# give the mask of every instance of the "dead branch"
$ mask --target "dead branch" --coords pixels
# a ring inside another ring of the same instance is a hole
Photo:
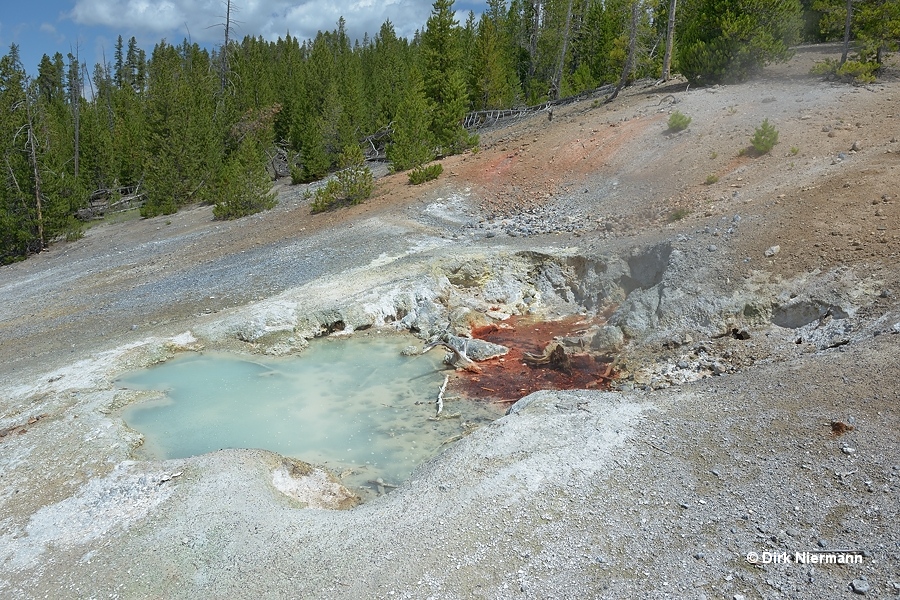
[[[443,397],[447,386],[449,381],[449,375],[445,375],[445,377],[436,400],[436,415],[434,416],[439,416],[443,410]]]
[[[439,339],[426,345],[421,352],[421,355],[438,346],[442,346],[453,353],[455,357],[455,363],[461,363],[460,367],[471,372],[479,373],[483,371],[475,362],[466,355],[464,347],[461,351],[453,346],[443,339]]]

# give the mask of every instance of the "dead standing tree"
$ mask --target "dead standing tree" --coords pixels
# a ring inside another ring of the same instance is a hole
[[[667,31],[666,44],[663,62],[662,73],[660,79],[660,83],[668,81],[671,77],[671,64],[674,40],[675,20],[676,8],[677,0],[670,0],[668,15]]]

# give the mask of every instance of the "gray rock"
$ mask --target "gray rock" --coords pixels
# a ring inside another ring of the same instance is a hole
[[[862,150],[862,142],[859,140],[855,140],[857,141],[854,141],[851,147],[851,151],[857,152]]]
[[[854,579],[851,583],[851,587],[853,592],[861,595],[865,595],[871,588],[869,582],[864,579],[860,578],[858,579]]]
[[[625,342],[624,334],[619,327],[611,325],[605,325],[597,328],[590,341],[590,347],[595,350],[606,351],[616,351],[622,348]]]
[[[475,361],[482,361],[508,354],[509,349],[504,346],[478,339],[465,338],[446,333],[440,337],[443,342]]]
[[[819,547],[823,548],[827,548],[829,544],[827,540],[825,539],[819,539],[817,543]]]
[[[764,255],[767,257],[772,257],[776,255],[780,252],[780,245],[774,245],[765,250]]]
[[[718,249],[716,245],[711,244],[707,248],[709,252],[714,252]]]

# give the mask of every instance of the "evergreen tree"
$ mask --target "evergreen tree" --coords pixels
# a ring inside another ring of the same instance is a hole
[[[215,120],[215,97],[219,83],[207,52],[185,41],[179,49],[162,42],[154,50],[150,65],[150,77],[147,104],[148,143],[145,170],[145,186],[147,198],[141,210],[144,217],[175,212],[179,207],[190,202],[211,200],[209,183],[214,178],[222,157],[221,143],[224,138]]]
[[[424,88],[425,94],[432,107],[432,121],[430,129],[442,153],[449,154],[458,152],[471,145],[472,141],[461,125],[461,121],[466,113],[466,90],[462,67],[462,57],[459,43],[458,22],[454,19],[453,0],[435,0],[432,11],[422,38],[422,53],[424,72]]]
[[[478,110],[509,107],[513,105],[517,96],[515,71],[510,53],[511,46],[506,29],[506,19],[503,8],[503,0],[489,0],[489,10],[481,15],[477,27],[477,33],[472,54],[472,64],[470,72],[473,108]]]
[[[880,66],[887,52],[897,51],[900,40],[900,0],[863,0],[857,8],[854,22],[857,39],[860,43],[859,55],[863,62],[873,62]]]
[[[391,168],[395,171],[402,171],[414,168],[433,159],[435,144],[430,131],[430,125],[432,121],[428,104],[424,94],[423,86],[417,73],[413,73],[414,81],[397,110],[391,143],[387,146],[387,157],[391,162]]]
[[[393,122],[399,106],[406,94],[410,83],[408,74],[412,68],[409,47],[405,40],[398,38],[391,22],[387,20],[381,27],[370,48],[363,48],[364,72],[366,79],[366,96],[370,101],[370,126],[374,132]]]
[[[680,70],[691,82],[704,84],[741,81],[756,73],[768,63],[786,60],[790,55],[789,49],[799,37],[801,21],[799,0],[689,0],[679,15],[685,20],[679,28],[677,56]]]
[[[231,129],[228,146],[228,154],[217,174],[214,186],[215,206],[213,212],[216,219],[233,219],[272,208],[275,204],[275,199],[271,192],[272,183],[266,168],[266,149],[272,142],[274,119],[280,108],[276,105],[269,109],[248,111],[238,123]]]
[[[27,125],[25,106],[26,98],[26,74],[20,63],[18,48],[14,43],[8,53],[0,59],[0,156],[4,184],[0,189],[0,264],[5,264],[22,258],[33,252],[40,252],[41,246],[34,232],[34,205],[30,197],[31,189],[27,156],[24,150],[22,132]]]

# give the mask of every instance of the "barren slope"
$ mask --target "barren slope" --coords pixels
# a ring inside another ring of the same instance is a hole
[[[900,194],[900,72],[895,59],[879,83],[862,88],[823,82],[806,75],[809,66],[835,48],[802,48],[792,60],[743,85],[688,90],[686,82],[638,83],[607,106],[591,98],[483,131],[479,151],[445,159],[441,179],[415,188],[400,174],[380,177],[375,198],[355,207],[311,216],[300,190],[279,182],[279,207],[235,222],[214,222],[210,207],[196,207],[173,216],[95,226],[82,238],[0,271],[0,595],[13,598],[84,597],[729,598],[895,597],[900,591],[900,392]],[[227,450],[191,459],[157,462],[133,460],[140,437],[125,427],[115,410],[137,398],[115,385],[117,374],[201,347],[277,353],[301,351],[303,339],[341,328],[408,327],[421,332],[493,322],[505,313],[610,315],[607,333],[627,336],[624,348],[611,343],[623,372],[616,391],[539,392],[516,404],[511,414],[467,436],[427,464],[397,490],[349,511],[310,510],[275,484],[283,458],[260,450]],[[859,550],[860,565],[763,563],[764,553]],[[768,156],[738,155],[765,117],[777,127],[781,141]],[[693,117],[687,132],[667,133],[666,120],[673,109]]]

